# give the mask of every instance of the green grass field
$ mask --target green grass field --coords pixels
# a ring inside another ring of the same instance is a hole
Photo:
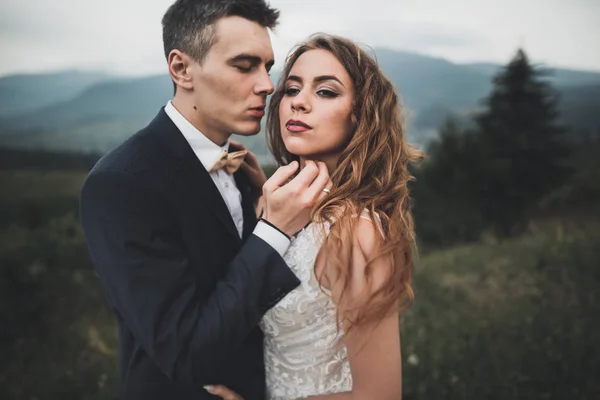
[[[416,303],[403,319],[404,384],[407,399],[595,399],[600,393],[600,384],[596,379],[600,374],[600,253],[600,224],[589,222],[584,225],[567,227],[558,223],[544,231],[526,235],[496,244],[474,244],[437,251],[421,256],[415,280]]]
[[[0,230],[12,225],[17,225],[30,228],[34,228],[45,224],[53,218],[59,217],[68,212],[77,212],[79,193],[87,172],[77,170],[51,171],[27,170],[0,170]]]
[[[504,241],[472,244],[426,251],[418,258],[414,285],[416,294],[415,305],[402,317],[403,374],[404,400],[437,399],[538,399],[553,400],[566,399],[589,400],[600,398],[600,270],[600,221],[593,212],[580,210],[578,218],[549,219],[531,224],[529,233]],[[0,283],[0,318],[7,326],[0,351],[4,356],[4,373],[0,373],[0,398],[78,398],[90,400],[115,399],[117,353],[115,320],[106,308],[99,282],[89,265],[85,243],[77,217],[77,198],[86,173],[77,171],[0,171]]]
[[[82,171],[50,171],[12,170],[5,171],[0,171],[0,186],[2,189],[0,196],[0,202],[18,202],[26,200],[39,200],[60,198],[72,196],[77,197],[87,173]]]

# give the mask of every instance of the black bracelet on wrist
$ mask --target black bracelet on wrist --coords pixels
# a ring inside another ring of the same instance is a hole
[[[291,240],[291,237],[284,232],[273,224],[265,219],[261,217],[259,220],[260,220],[267,224],[281,233],[289,240]]]

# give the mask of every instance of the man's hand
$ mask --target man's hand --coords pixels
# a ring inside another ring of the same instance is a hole
[[[263,214],[264,204],[264,199],[262,195],[262,188],[267,180],[266,176],[259,162],[254,153],[248,151],[240,168],[248,177],[252,186],[253,202],[257,218]],[[242,144],[236,141],[230,140],[230,150],[235,151],[246,150]]]
[[[259,191],[263,186],[267,180],[266,176],[259,162],[254,153],[248,151],[240,168],[248,177],[253,187],[258,189]],[[239,142],[231,140],[230,143],[230,150],[233,151],[248,150]]]
[[[322,162],[316,162],[308,160],[300,173],[289,182],[284,184],[298,169],[298,162],[295,161],[286,166],[280,167],[263,186],[263,196],[265,204],[263,218],[291,237],[310,222],[310,214],[315,204],[327,194],[323,190],[332,186],[326,165]]]
[[[224,386],[220,385],[210,385],[203,388],[207,391],[212,394],[220,397],[224,400],[245,400],[241,396]]]

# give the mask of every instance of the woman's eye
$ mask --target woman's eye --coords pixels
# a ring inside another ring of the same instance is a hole
[[[300,91],[296,88],[289,88],[285,90],[285,95],[289,96],[293,96],[298,94],[299,92]]]
[[[329,98],[334,98],[338,96],[338,94],[330,90],[324,89],[320,89],[322,90],[317,91],[317,94],[322,97]]]

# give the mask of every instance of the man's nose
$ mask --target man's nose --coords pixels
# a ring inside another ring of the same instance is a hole
[[[265,70],[260,73],[259,79],[256,86],[255,92],[259,95],[271,95],[274,91],[274,86],[272,82],[268,72]]]

